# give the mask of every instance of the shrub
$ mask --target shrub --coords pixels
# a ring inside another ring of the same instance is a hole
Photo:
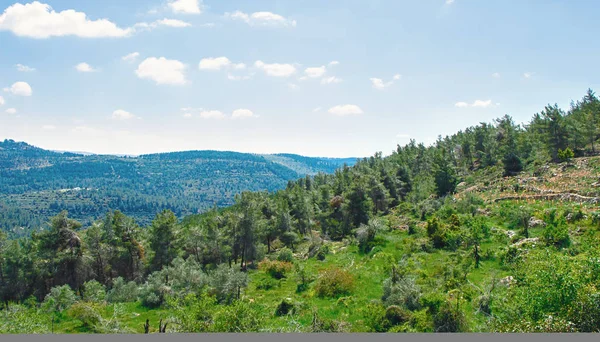
[[[230,267],[225,264],[221,264],[214,270],[210,276],[210,284],[217,298],[221,302],[230,302],[235,298],[239,299],[240,295],[241,289],[246,287],[248,284],[248,277],[247,273],[241,271]]]
[[[223,306],[221,310],[214,315],[214,321],[212,329],[215,332],[233,332],[237,333],[258,332],[261,327],[261,318],[259,312],[252,306],[248,303],[240,301],[238,301],[228,306]]]
[[[286,273],[292,270],[293,264],[289,262],[281,261],[271,261],[265,259],[259,263],[259,269],[264,271],[272,277],[276,279],[280,279],[284,278]]]
[[[275,316],[283,316],[293,311],[294,307],[294,305],[290,298],[286,298],[281,301],[278,305],[275,312]]]
[[[92,328],[101,322],[102,318],[98,307],[90,303],[79,302],[72,305],[68,311],[68,315],[73,318],[81,321],[84,327],[88,328]]]
[[[336,268],[331,268],[321,273],[315,285],[315,291],[318,297],[337,297],[344,295],[351,294],[354,288],[354,280],[352,274],[344,270]]]
[[[103,302],[106,298],[106,289],[104,285],[95,280],[87,281],[83,286],[84,290],[83,291],[83,300],[89,302]]]
[[[553,245],[559,248],[568,247],[570,244],[570,240],[568,228],[566,224],[558,223],[560,224],[549,224],[545,229],[543,233],[543,238],[547,245]]]
[[[569,310],[568,315],[570,321],[574,322],[580,332],[598,332],[600,328],[600,294],[594,286],[588,286],[578,293],[577,298]]]
[[[403,306],[411,310],[416,310],[420,308],[420,301],[421,293],[413,278],[403,276],[396,279],[393,277],[386,279],[383,284],[383,292],[382,301],[389,306]]]
[[[440,308],[438,313],[434,315],[433,320],[435,332],[462,332],[466,331],[467,326],[465,317],[464,313],[453,304],[447,301]]]
[[[117,277],[113,282],[112,288],[108,292],[106,298],[110,303],[118,303],[133,302],[137,300],[138,294],[138,286],[134,281],[127,282],[121,277]]]
[[[58,286],[51,289],[50,293],[47,294],[44,300],[43,305],[47,310],[61,312],[67,309],[77,301],[77,297],[73,290],[71,289],[69,285],[61,285],[63,286]]]
[[[294,258],[292,251],[288,248],[284,248],[280,250],[277,256],[277,260],[283,262],[293,262]]]
[[[285,246],[293,249],[294,247],[298,242],[298,236],[296,233],[288,231],[288,232],[283,233],[281,237],[280,238],[281,241]]]
[[[262,290],[266,290],[267,291],[280,286],[279,282],[271,278],[267,278],[265,279],[261,279],[256,282],[256,289]]]
[[[369,303],[363,310],[363,314],[365,325],[373,332],[386,332],[390,327],[390,323],[386,316],[386,311],[385,307],[379,304]]]
[[[391,325],[400,325],[410,320],[411,316],[410,312],[400,306],[394,305],[390,305],[385,311],[385,318],[389,321]]]

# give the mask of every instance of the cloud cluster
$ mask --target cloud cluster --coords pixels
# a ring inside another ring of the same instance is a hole
[[[150,57],[142,61],[135,72],[138,77],[142,79],[148,79],[153,81],[158,85],[182,85],[187,83],[185,72],[187,68],[185,64],[177,60],[171,60],[164,57],[157,58],[155,57]]]
[[[255,26],[288,27],[294,27],[298,24],[295,20],[289,19],[277,14],[270,12],[262,11],[264,12],[256,12],[249,14],[239,11],[231,13],[226,13],[224,17],[244,22],[251,26]]]
[[[174,13],[189,14],[202,14],[202,6],[200,0],[172,0],[168,2],[168,6]]]
[[[129,54],[128,54],[122,57],[122,60],[128,62],[134,62],[140,55],[140,53],[138,52],[134,52]]]
[[[289,77],[296,73],[297,71],[295,66],[291,64],[283,64],[275,63],[271,64],[265,63],[259,60],[255,62],[254,66],[259,69],[264,71],[267,75],[275,77]]]
[[[304,76],[299,79],[302,81],[312,79],[321,79],[321,84],[330,84],[339,83],[343,80],[334,76],[325,77],[326,73],[327,73],[328,69],[324,64],[323,66],[306,68],[304,72]],[[333,61],[328,64],[330,67],[338,65],[340,63],[337,61]]]
[[[114,111],[112,115],[112,119],[122,121],[129,120],[135,118],[136,116],[131,113],[126,111],[122,109],[118,109]]]
[[[218,57],[214,58],[204,58],[200,61],[199,66],[199,70],[205,70],[218,71],[224,69],[244,70],[247,66],[243,63],[236,64],[231,62],[228,57]]]
[[[375,89],[382,90],[389,87],[395,83],[395,81],[399,80],[401,79],[401,75],[397,74],[395,75],[394,75],[391,81],[385,82],[382,79],[378,78],[370,78],[372,85]]]
[[[35,1],[31,3],[25,4],[17,3],[6,8],[0,16],[0,31],[9,31],[18,36],[39,39],[46,39],[51,37],[74,36],[85,38],[121,38],[128,37],[140,30],[154,29],[160,26],[175,27],[188,27],[192,24],[176,19],[163,19],[150,23],[137,23],[130,27],[123,28],[107,19],[99,19],[95,20],[88,18],[86,13],[71,9],[55,12],[50,5]],[[198,0],[179,0],[169,3],[176,13],[196,13],[196,7],[199,14],[200,12]]]
[[[20,81],[19,82],[15,82],[11,87],[4,88],[3,90],[17,96],[31,96],[32,94],[32,89],[31,87],[28,83]]]
[[[457,102],[454,107],[461,108],[466,108],[470,107],[481,108],[486,108],[492,106],[493,104],[492,100],[476,100],[471,104],[470,104],[466,102]]]
[[[88,63],[83,62],[76,65],[75,68],[78,72],[85,73],[95,72],[99,70],[97,69],[96,69],[89,65]]]
[[[36,70],[37,69],[21,64],[16,64],[15,67],[16,67],[18,71],[23,72],[32,72]]]
[[[132,34],[134,30],[133,28],[121,28],[107,19],[103,19],[93,20],[89,19],[85,13],[76,11],[71,9],[58,12],[54,11],[50,5],[36,1],[26,4],[17,3],[6,8],[0,17],[0,30],[10,31],[18,36],[41,39],[59,36],[75,36],[86,38],[113,37],[113,38],[126,37]]]
[[[347,104],[345,105],[338,105],[333,107],[328,110],[329,113],[338,116],[343,116],[356,115],[363,114],[363,110],[359,107],[357,105]]]
[[[183,117],[186,118],[191,118],[195,116],[194,113],[199,117],[203,119],[211,119],[220,120],[229,118],[234,119],[258,118],[258,116],[248,109],[244,108],[237,109],[232,112],[231,115],[227,115],[221,111],[217,110],[207,110],[200,108],[197,109],[193,108],[182,108],[181,110],[184,112]]]

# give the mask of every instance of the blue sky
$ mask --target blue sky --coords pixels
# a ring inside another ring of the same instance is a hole
[[[590,88],[599,88],[600,71],[597,67],[600,45],[595,42],[600,28],[596,15],[600,9],[598,1],[538,0],[521,1],[469,0],[369,0],[203,0],[47,0],[30,3],[0,0],[0,139],[12,138],[50,149],[126,154],[205,149],[263,153],[289,152],[312,156],[368,156],[378,151],[387,154],[411,138],[428,143],[469,126],[509,114],[518,122],[526,121],[550,102],[566,108]]]

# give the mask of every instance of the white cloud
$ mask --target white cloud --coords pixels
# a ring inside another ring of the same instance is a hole
[[[116,120],[120,120],[122,121],[132,119],[136,117],[131,113],[121,109],[117,109],[119,110],[115,110],[112,114],[112,119]]]
[[[496,72],[497,73],[493,73],[492,76],[492,77],[496,78],[500,78],[501,77],[500,73]]]
[[[164,19],[159,20],[155,21],[152,25],[159,25],[173,27],[188,27],[193,26],[189,23],[181,20],[164,18]]]
[[[46,125],[42,126],[42,129],[48,131],[55,130],[56,128],[56,126],[52,125]]]
[[[215,58],[205,58],[200,61],[199,65],[199,69],[202,70],[220,70],[231,65],[231,61],[226,57],[219,57]]]
[[[486,108],[492,105],[492,101],[490,100],[485,100],[487,101],[481,100],[476,100],[472,105],[473,107],[477,107]]]
[[[122,60],[128,62],[134,62],[140,55],[140,53],[138,52],[134,52],[129,54],[128,54],[122,57]]]
[[[448,5],[450,5],[454,3],[456,1],[454,0],[446,0],[445,4],[446,3]]]
[[[370,78],[372,85],[375,89],[382,90],[394,84],[394,82],[401,79],[401,75],[399,74],[395,74],[397,75],[394,75],[391,81],[385,82],[382,79],[378,78]]]
[[[240,75],[236,75],[229,73],[227,77],[229,80],[236,81],[247,80],[251,78],[253,74],[241,76]]]
[[[192,114],[190,113],[184,113],[183,116],[185,118],[191,118],[192,116]]]
[[[527,79],[531,78],[532,77],[534,73],[530,72],[525,72],[523,76]]]
[[[313,109],[313,112],[318,112],[322,110],[322,107],[317,107]]]
[[[171,0],[168,5],[174,13],[193,14],[198,14],[202,13],[202,8],[200,0]]]
[[[6,91],[18,96],[31,96],[32,94],[32,89],[30,85],[28,83],[24,82],[16,82],[9,88],[4,88],[4,91]]]
[[[17,112],[18,111],[14,108],[8,108],[6,111],[6,113],[11,114],[16,114]]]
[[[330,84],[341,83],[342,81],[343,80],[334,76],[330,76],[332,77],[324,78],[321,80],[321,84]]]
[[[4,105],[5,103],[5,101],[3,97],[1,95],[0,98],[0,106]]]
[[[239,11],[231,13],[226,13],[225,17],[235,20],[243,21],[244,22],[251,26],[288,26],[295,27],[298,23],[294,20],[288,19],[278,14],[270,12],[256,12],[249,14]]]
[[[314,67],[306,68],[305,71],[306,76],[310,78],[319,78],[323,76],[326,72],[326,67],[324,66],[320,66],[322,67]]]
[[[296,67],[290,64],[277,64],[279,63],[271,64],[267,64],[259,60],[255,62],[255,67],[264,71],[267,75],[275,77],[288,77],[296,73]]]
[[[242,118],[250,118],[257,117],[251,110],[247,109],[238,109],[233,111],[232,116],[233,119]]]
[[[2,15],[0,15],[0,31],[4,30],[9,31],[18,36],[41,39],[57,36],[76,36],[84,38],[115,37],[125,37],[129,36],[134,32],[134,28],[121,28],[107,19],[103,19],[93,20],[89,19],[85,13],[76,11],[72,9],[66,10],[59,12],[54,11],[50,5],[36,1],[26,4],[17,3],[5,9]]]
[[[340,62],[338,61],[331,61],[329,64],[329,66],[335,66],[340,64]]]
[[[37,69],[21,64],[16,64],[15,67],[16,67],[18,71],[23,72],[32,72],[36,70]]]
[[[203,111],[199,114],[201,118],[206,119],[221,119],[225,118],[225,116],[222,112],[215,110],[206,110],[208,111]]]
[[[76,65],[75,68],[77,71],[86,73],[90,72],[94,72],[98,71],[98,70],[90,66],[88,63],[83,62]]]
[[[492,100],[476,100],[471,104],[470,104],[466,102],[457,102],[454,107],[463,108],[471,107],[480,108],[486,108],[492,106]]]
[[[327,111],[331,114],[339,116],[358,115],[363,113],[362,109],[356,105],[346,104],[347,105],[342,105],[334,106]]]
[[[170,60],[163,57],[158,58],[154,57],[150,57],[141,62],[135,72],[138,77],[144,79],[149,79],[155,81],[157,85],[167,84],[172,85],[182,85],[187,83],[185,75],[186,65],[177,60]]]

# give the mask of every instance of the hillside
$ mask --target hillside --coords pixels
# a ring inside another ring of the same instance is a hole
[[[48,229],[17,240],[0,235],[0,298],[4,299],[0,327],[2,332],[131,332],[600,332],[600,178],[600,160],[596,148],[599,137],[600,102],[591,89],[583,100],[573,104],[567,113],[556,106],[548,106],[526,125],[516,125],[508,114],[490,124],[482,123],[441,139],[429,147],[412,141],[384,158],[380,152],[330,173],[298,178],[276,192],[241,192],[229,206],[179,218],[170,210],[159,211],[149,225],[140,226],[134,219],[116,210],[87,225],[77,221],[65,210],[52,219]],[[173,158],[195,160],[193,153],[139,157],[140,163],[167,162]],[[280,163],[297,163],[297,158],[278,156]]]
[[[206,151],[194,151],[145,155],[134,157],[121,157],[106,155],[84,155],[67,152],[54,152],[38,148],[25,143],[6,140],[0,144],[0,229],[11,232],[13,236],[20,236],[45,224],[49,217],[56,215],[62,210],[68,210],[71,216],[87,224],[111,210],[119,210],[133,217],[141,224],[146,225],[161,210],[170,209],[179,217],[201,212],[215,205],[221,207],[233,204],[234,195],[246,191],[273,191],[284,188],[289,180],[322,172],[330,173],[344,164],[353,165],[353,159],[336,159],[303,157],[295,155],[258,155],[230,152]]]

